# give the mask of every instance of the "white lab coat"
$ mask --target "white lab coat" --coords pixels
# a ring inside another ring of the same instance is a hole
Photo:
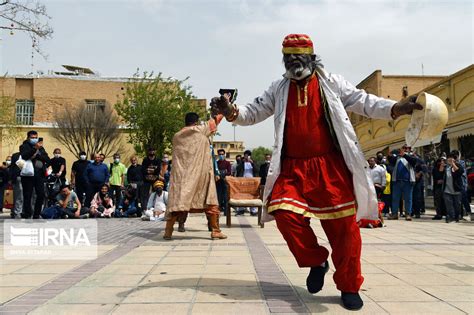
[[[324,69],[318,68],[317,73],[320,85],[326,97],[329,109],[330,118],[345,161],[353,176],[354,189],[357,202],[357,220],[362,218],[369,219],[378,219],[378,213],[376,193],[368,169],[368,164],[363,154],[354,130],[346,111],[352,112],[372,118],[391,119],[391,108],[397,102],[374,96],[356,88],[341,76],[327,73]],[[239,114],[234,123],[238,125],[251,125],[259,123],[274,114],[275,139],[272,158],[269,169],[264,194],[264,201],[267,202],[274,185],[280,173],[281,167],[281,154],[283,144],[287,102],[290,80],[285,78],[272,83],[268,90],[264,92],[262,96],[256,98],[253,102],[243,106],[239,106]],[[265,211],[262,217],[263,222],[270,222],[274,218]]]

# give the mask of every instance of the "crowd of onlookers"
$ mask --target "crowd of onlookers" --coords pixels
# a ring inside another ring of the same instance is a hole
[[[36,131],[28,131],[27,137],[17,152],[8,157],[0,169],[0,204],[4,205],[3,198],[6,187],[13,191],[13,202],[11,206],[11,218],[56,219],[54,218],[125,217],[137,216],[145,220],[163,220],[168,198],[168,192],[172,163],[167,153],[158,158],[154,148],[149,148],[140,165],[136,156],[131,157],[128,168],[123,164],[119,153],[115,153],[110,163],[105,163],[106,155],[99,153],[93,153],[88,160],[87,152],[80,152],[77,160],[73,162],[69,181],[67,177],[67,161],[62,157],[60,148],[55,148],[51,158],[43,147],[43,140]],[[227,200],[227,189],[225,181],[226,176],[250,177],[259,176],[264,184],[271,156],[267,155],[263,164],[258,172],[257,166],[251,158],[251,151],[245,151],[244,156],[238,155],[235,163],[231,164],[226,158],[226,150],[220,149],[213,155],[215,176],[220,208],[225,211]],[[246,208],[238,208],[236,214],[243,214]],[[250,208],[250,213],[256,216],[256,209]]]
[[[440,220],[445,217],[446,222],[458,222],[471,213],[470,204],[474,178],[470,177],[471,182],[468,181],[468,172],[473,167],[461,158],[459,151],[453,150],[447,154],[443,153],[441,157],[431,163],[425,161],[405,144],[401,149],[392,151],[389,155],[379,152],[368,160],[370,172],[378,198],[383,204],[383,216],[390,220],[397,220],[403,216],[408,221],[412,220],[412,217],[419,218],[425,213],[425,183],[431,184],[436,214],[432,220]]]
[[[67,162],[61,155],[61,148],[55,148],[51,158],[43,147],[43,140],[36,131],[28,131],[27,137],[17,152],[8,157],[0,169],[0,205],[4,204],[3,200],[4,192],[7,187],[13,191],[13,202],[11,206],[11,218],[51,218],[126,217],[137,216],[145,220],[163,220],[167,202],[172,163],[167,154],[158,157],[154,148],[148,148],[146,156],[139,165],[137,156],[132,156],[128,168],[123,164],[119,153],[115,153],[110,163],[105,163],[105,154],[95,153],[88,160],[86,152],[80,152],[77,160],[73,162],[69,182],[66,178]],[[444,216],[447,222],[457,222],[470,213],[470,204],[474,182],[474,172],[468,176],[474,168],[460,157],[459,152],[455,150],[443,155],[433,163],[427,163],[407,146],[386,155],[382,151],[368,159],[369,170],[380,204],[381,216],[390,220],[420,218],[425,212],[425,183],[432,183],[432,188],[436,213],[433,220],[441,220]],[[270,154],[265,155],[264,161],[257,163],[252,160],[252,154],[250,150],[245,151],[243,156],[237,155],[234,164],[227,160],[225,149],[217,149],[217,155],[213,154],[216,185],[220,210],[226,212],[228,197],[226,177],[261,177],[261,187],[264,187],[271,158]],[[242,215],[247,211],[252,215],[257,215],[257,208],[235,208],[236,215]]]
[[[167,190],[169,183],[171,167],[171,162],[166,154],[160,158],[156,156],[156,150],[149,148],[140,166],[137,157],[132,157],[128,169],[122,162],[119,153],[113,154],[113,160],[110,164],[105,163],[106,155],[99,153],[94,153],[89,161],[85,152],[80,152],[77,160],[73,162],[69,182],[66,178],[67,162],[61,155],[61,148],[54,149],[53,157],[49,156],[43,146],[43,139],[39,137],[37,131],[28,131],[26,140],[22,144],[17,152],[8,157],[0,169],[0,205],[4,204],[3,195],[7,187],[13,191],[13,202],[11,206],[11,218],[30,218],[37,219],[41,217],[49,219],[54,218],[122,217],[139,216],[148,220],[163,219],[167,201]]]

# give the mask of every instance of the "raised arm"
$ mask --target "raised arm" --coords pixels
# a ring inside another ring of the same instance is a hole
[[[275,108],[275,92],[281,81],[276,81],[260,96],[256,98],[252,102],[242,106],[238,106],[234,104],[230,104],[228,100],[224,96],[218,97],[214,97],[211,101],[211,108],[214,114],[222,114],[228,121],[238,125],[251,125],[259,123],[274,114]]]
[[[339,95],[344,106],[347,111],[356,113],[360,115],[372,118],[384,119],[388,120],[397,118],[403,115],[410,115],[415,109],[419,110],[423,109],[422,105],[416,103],[416,96],[411,96],[398,102],[373,95],[367,93],[363,90],[356,87],[339,75],[331,75],[331,77],[337,85],[339,91]]]

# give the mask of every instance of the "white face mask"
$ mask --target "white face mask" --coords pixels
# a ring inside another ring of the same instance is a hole
[[[57,158],[61,157],[61,154],[56,154],[58,153],[54,154],[55,158]]]
[[[7,160],[6,163],[7,166],[10,166],[11,164],[11,160]]]
[[[121,159],[118,158],[114,159],[115,164],[116,163],[119,163],[121,161],[119,160]]]
[[[80,159],[83,160],[87,159],[86,158],[86,155],[80,155]]]

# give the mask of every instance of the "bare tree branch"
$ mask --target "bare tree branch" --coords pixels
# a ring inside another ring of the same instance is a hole
[[[68,150],[78,156],[80,152],[84,150],[88,155],[101,152],[107,156],[117,152],[121,154],[120,141],[119,118],[110,105],[106,105],[103,109],[98,108],[94,110],[88,109],[84,103],[76,107],[65,107],[64,111],[57,113],[54,118],[55,129],[52,134],[54,138],[64,145]]]
[[[45,58],[46,58],[46,54],[41,49],[40,44],[41,40],[52,38],[53,31],[52,27],[47,23],[51,18],[47,13],[46,6],[40,3],[36,0],[7,0],[0,3],[0,21],[5,20],[9,25],[0,25],[0,29],[7,29],[11,31],[18,31],[27,33],[31,39],[33,49]]]

